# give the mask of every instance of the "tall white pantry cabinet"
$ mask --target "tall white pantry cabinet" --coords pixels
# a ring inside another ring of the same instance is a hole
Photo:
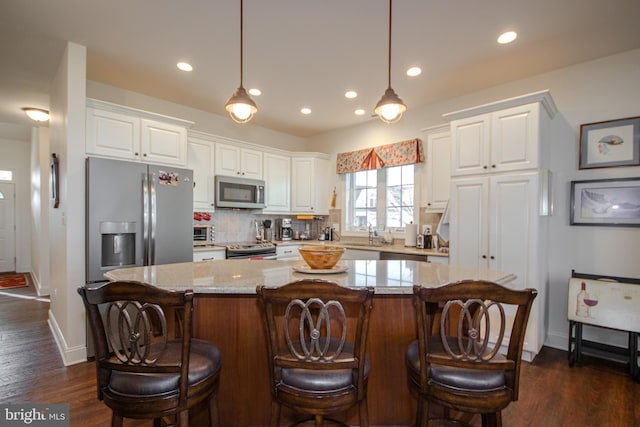
[[[548,219],[550,203],[549,185],[550,173],[547,168],[549,163],[550,125],[557,111],[549,91],[542,91],[443,115],[450,122],[452,143],[451,163],[451,190],[449,206],[450,234],[450,264],[483,269],[493,269],[514,273],[517,277],[513,284],[517,289],[534,288],[539,291],[529,318],[522,359],[532,360],[540,350],[546,340],[546,296],[548,285],[548,269],[545,255],[548,238]],[[507,313],[508,318],[515,314]]]

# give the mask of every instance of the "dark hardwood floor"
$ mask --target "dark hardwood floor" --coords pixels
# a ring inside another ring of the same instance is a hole
[[[70,426],[110,426],[110,411],[96,397],[94,363],[88,362],[68,367],[64,366],[47,323],[49,303],[47,299],[37,298],[32,287],[0,291],[0,404],[19,404],[24,403],[43,404],[66,403],[70,405]],[[512,403],[503,411],[503,425],[515,427],[528,426],[557,427],[561,426],[624,427],[640,426],[640,385],[627,376],[625,366],[587,358],[581,367],[568,368],[566,352],[545,347],[533,363],[524,363],[521,379],[520,400]],[[125,426],[151,426],[150,422],[126,420]],[[472,419],[473,426],[481,426],[477,416]],[[247,411],[252,406],[247,401]]]

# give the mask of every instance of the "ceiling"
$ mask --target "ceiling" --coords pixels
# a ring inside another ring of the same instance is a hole
[[[1,0],[0,7],[0,123],[30,124],[19,108],[26,106],[47,108],[50,85],[68,40],[87,47],[87,79],[118,87],[224,116],[224,105],[240,83],[240,2],[231,0]],[[392,58],[392,86],[410,110],[430,103],[597,58],[640,47],[640,0],[397,0],[393,5]],[[372,109],[387,88],[388,4],[387,0],[244,0],[244,87],[259,87],[263,94],[253,98],[260,109],[251,123],[297,136],[306,137],[371,120]],[[508,29],[516,30],[520,37],[511,45],[497,45],[496,36]],[[195,66],[191,73],[180,72],[174,65],[182,59]],[[422,67],[422,75],[411,78],[405,75],[406,68],[415,65]],[[343,94],[351,88],[360,94],[356,99],[346,99]],[[311,107],[312,115],[304,116],[300,112],[301,107]],[[356,107],[366,109],[364,117],[353,114]]]

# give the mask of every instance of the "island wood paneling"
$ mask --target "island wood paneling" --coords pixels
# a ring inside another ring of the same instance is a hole
[[[194,310],[194,335],[215,343],[221,350],[223,360],[219,398],[221,425],[247,426],[268,425],[270,413],[270,397],[265,335],[256,295],[196,294]],[[407,345],[416,336],[414,314],[410,295],[375,295],[369,329],[368,351],[371,361],[371,369],[368,390],[369,419],[371,425],[412,425],[415,415],[415,402],[410,395],[407,383],[404,356]],[[334,418],[344,420],[350,425],[357,425],[357,412],[355,408],[344,416]],[[287,424],[294,421],[294,415],[283,408],[282,423]]]

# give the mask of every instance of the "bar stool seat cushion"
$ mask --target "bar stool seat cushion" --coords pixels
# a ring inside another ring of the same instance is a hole
[[[129,396],[139,398],[144,396],[153,397],[177,393],[179,386],[179,374],[150,374],[131,372],[113,371],[108,387],[108,392],[122,396]],[[198,339],[192,339],[189,363],[188,384],[191,387],[208,378],[221,368],[221,355],[219,349],[214,345],[206,341]],[[167,364],[174,364],[180,360],[182,347],[181,340],[167,342],[167,348],[157,363],[158,365]]]

